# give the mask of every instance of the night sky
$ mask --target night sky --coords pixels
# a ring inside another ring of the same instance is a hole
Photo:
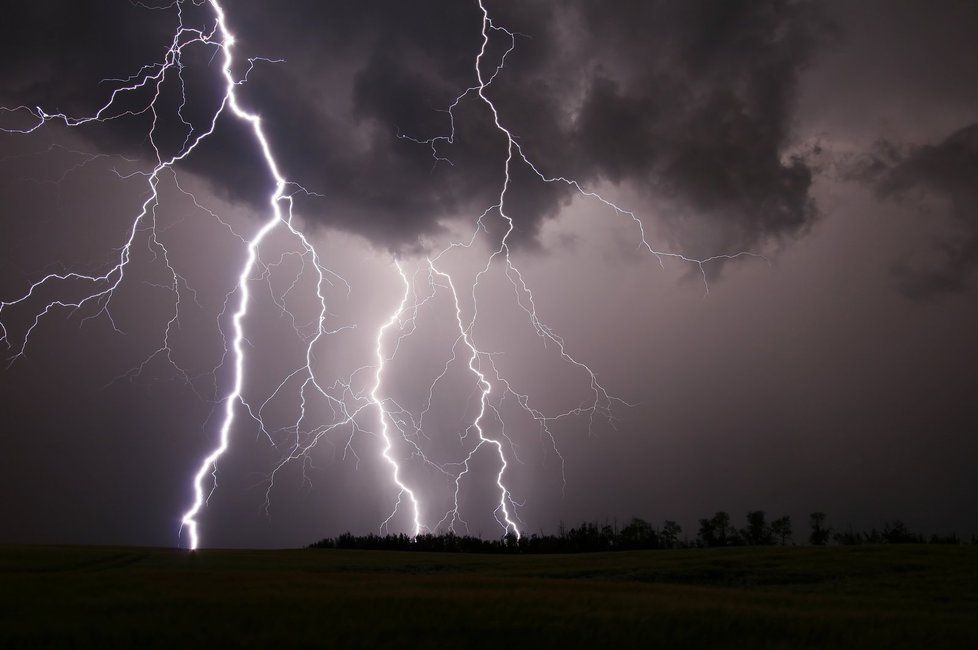
[[[472,284],[507,231],[496,204],[503,186],[508,141],[475,91],[476,69],[484,19],[477,1],[225,2],[238,80],[255,61],[236,91],[245,108],[259,115],[283,175],[309,191],[294,196],[295,222],[325,265],[326,334],[313,346],[313,377],[352,409],[362,405],[374,377],[375,339],[405,292],[394,259],[411,281],[407,312],[383,340],[388,357],[379,391],[393,423],[424,417],[424,426],[392,447],[431,529],[452,506],[452,479],[474,442],[480,390],[461,346],[449,291],[430,285],[425,259],[471,237],[481,214],[485,228],[443,257],[477,346],[479,368],[499,371],[515,392],[494,375],[485,430],[504,449],[509,502],[524,533],[555,531],[560,522],[676,519],[693,535],[696,519],[726,509],[737,519],[754,508],[797,518],[822,509],[836,528],[878,526],[897,517],[921,533],[978,533],[978,398],[978,3],[972,1],[485,1],[494,29],[482,59],[485,93],[524,154],[544,176],[566,178],[635,215],[655,249],[698,260],[747,252],[703,264],[649,254],[635,219],[563,182],[546,183],[516,159],[504,203],[514,229],[506,241],[545,329],[536,331],[501,256],[483,276],[473,302]],[[156,153],[173,158],[222,105],[221,49],[200,44],[183,50],[183,86],[173,71],[151,113],[146,91],[124,94],[113,109],[120,118],[71,127],[54,120],[25,135],[37,112],[93,115],[126,80],[163,58],[179,22],[174,6],[108,1],[14,3],[0,27],[0,204],[0,315],[12,364],[0,371],[0,541],[187,545],[180,529],[200,460],[215,446],[233,371],[232,314],[247,241],[268,219],[272,181],[250,130],[226,110],[197,150],[161,174],[154,230],[145,219],[107,313],[95,304],[43,314],[19,357],[30,324],[51,300],[76,301],[92,288],[73,279],[44,282],[29,300],[9,305],[48,273],[102,274],[114,265],[145,200]],[[265,430],[239,405],[211,499],[198,519],[207,546],[291,546],[340,532],[375,532],[398,500],[373,407],[333,430],[337,410],[286,378],[302,364],[318,315],[314,266],[281,227],[263,245],[251,279],[243,399],[264,409]],[[499,536],[496,451],[476,454],[460,486],[460,532]],[[213,9],[186,2],[183,25],[213,30]],[[572,413],[550,424],[553,440],[518,403],[520,394],[540,414]],[[411,532],[403,495],[389,531]],[[273,470],[322,431],[310,452]],[[598,408],[588,367],[600,383]]]

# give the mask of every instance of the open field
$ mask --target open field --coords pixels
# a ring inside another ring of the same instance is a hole
[[[825,548],[758,548],[629,552],[605,554],[509,556],[325,550],[187,552],[165,549],[92,547],[0,547],[0,647],[296,647],[521,647],[550,648],[675,645],[701,647],[978,647],[978,546],[906,546]]]

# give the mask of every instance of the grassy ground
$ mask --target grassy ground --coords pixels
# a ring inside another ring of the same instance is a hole
[[[183,552],[163,549],[84,547],[0,547],[0,647],[356,647],[525,647],[542,648],[672,646],[687,647],[978,647],[978,547],[894,546],[884,547],[732,549],[637,552],[554,556],[497,556],[325,550]]]

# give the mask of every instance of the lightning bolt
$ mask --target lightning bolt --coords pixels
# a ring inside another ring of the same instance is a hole
[[[317,278],[316,297],[320,307],[315,334],[307,346],[305,371],[307,376],[303,386],[303,396],[306,385],[311,385],[324,396],[329,396],[316,380],[312,367],[313,347],[325,333],[324,321],[327,311],[323,288],[325,277],[317,253],[304,234],[293,226],[293,195],[285,193],[289,183],[282,175],[265,133],[259,116],[244,109],[239,103],[236,90],[241,81],[236,81],[231,72],[234,61],[232,49],[236,39],[227,27],[225,12],[217,0],[211,0],[210,5],[215,13],[218,44],[223,56],[222,72],[226,83],[225,105],[230,109],[236,118],[250,124],[270,175],[275,179],[275,189],[269,199],[272,214],[255,236],[248,241],[246,261],[238,278],[237,290],[239,297],[238,307],[232,318],[234,336],[232,341],[234,373],[232,390],[222,399],[225,407],[219,434],[219,444],[202,461],[194,478],[194,502],[184,514],[181,521],[188,531],[191,549],[197,549],[199,542],[197,517],[206,500],[204,486],[207,475],[216,471],[216,463],[228,448],[231,429],[235,419],[235,408],[239,402],[246,406],[242,399],[245,357],[243,346],[244,332],[242,323],[248,312],[250,295],[248,282],[258,259],[258,250],[263,241],[276,227],[283,226],[300,241],[303,250],[311,256]],[[255,64],[252,59],[248,71]],[[216,476],[212,484],[216,488]]]
[[[461,521],[459,511],[459,495],[463,478],[470,470],[470,463],[477,452],[485,445],[494,447],[501,463],[495,481],[500,493],[498,505],[493,514],[506,533],[512,532],[518,540],[521,534],[519,529],[511,517],[510,510],[511,499],[510,492],[503,482],[503,478],[508,465],[501,441],[487,437],[481,423],[486,413],[492,386],[479,367],[481,354],[472,341],[471,329],[474,324],[474,318],[466,325],[463,321],[462,310],[454,283],[450,275],[436,268],[433,262],[429,259],[428,264],[432,274],[444,279],[451,293],[459,332],[459,337],[469,351],[467,367],[477,378],[480,395],[478,412],[471,426],[478,434],[478,442],[468,454],[463,462],[463,468],[455,478],[455,488],[453,498],[453,509],[443,518],[441,523],[448,519],[448,528],[454,530],[455,521]]]
[[[370,394],[371,402],[376,406],[380,423],[380,433],[384,444],[383,457],[391,467],[394,482],[400,490],[394,508],[381,527],[386,530],[391,519],[396,513],[401,502],[401,496],[406,495],[412,506],[413,518],[413,536],[420,534],[423,528],[420,519],[420,505],[416,494],[401,480],[401,469],[398,462],[391,454],[393,443],[390,435],[388,423],[389,415],[379,394],[386,359],[383,350],[383,341],[385,333],[398,322],[410,296],[410,283],[400,264],[395,264],[404,286],[404,294],[396,309],[378,330],[376,340],[376,365],[374,382]]]
[[[309,386],[345,412],[345,405],[320,385],[313,371],[313,349],[324,335],[338,331],[325,328],[326,304],[324,289],[328,275],[336,275],[321,264],[315,248],[293,222],[293,198],[296,193],[313,194],[284,178],[269,143],[260,117],[242,106],[236,93],[258,61],[276,62],[280,59],[250,58],[244,76],[237,80],[233,74],[235,37],[228,28],[225,11],[217,0],[207,2],[214,15],[214,26],[206,30],[185,26],[181,1],[166,6],[177,9],[178,26],[171,43],[161,62],[144,66],[134,75],[123,79],[107,79],[121,83],[94,114],[80,118],[24,106],[3,110],[9,113],[25,113],[34,119],[29,126],[3,129],[9,133],[31,134],[48,122],[59,121],[70,128],[149,113],[152,117],[149,139],[157,164],[146,176],[150,193],[133,221],[117,263],[99,276],[76,272],[50,273],[33,283],[21,297],[0,303],[0,312],[30,301],[42,288],[58,282],[81,281],[95,288],[76,301],[58,298],[47,303],[34,316],[11,360],[24,356],[31,336],[43,318],[56,309],[69,308],[74,312],[90,304],[99,307],[95,316],[104,315],[118,332],[109,307],[132,259],[134,243],[141,228],[149,228],[149,245],[171,275],[169,288],[175,294],[175,310],[164,331],[161,346],[130,373],[138,374],[154,356],[162,354],[191,383],[191,378],[173,359],[170,346],[171,329],[179,322],[182,293],[193,289],[171,264],[167,248],[159,237],[155,212],[160,202],[159,187],[163,173],[169,169],[178,190],[192,199],[195,206],[217,219],[246,245],[246,258],[239,272],[236,287],[226,296],[225,311],[234,294],[238,301],[231,318],[232,332],[230,342],[225,338],[225,350],[229,350],[234,373],[231,388],[220,400],[223,410],[217,445],[201,461],[193,480],[194,501],[180,519],[192,550],[199,546],[198,515],[216,486],[216,463],[228,449],[237,406],[243,406],[267,434],[264,423],[243,396],[246,360],[244,325],[251,299],[249,284],[256,267],[271,268],[260,260],[260,246],[275,229],[283,228],[298,241],[304,269],[308,257],[316,277],[316,298],[319,308],[314,331],[306,346],[305,365],[286,379],[302,374],[303,418],[306,392]],[[270,216],[250,239],[242,236],[179,185],[173,166],[186,158],[213,132],[220,117],[227,112],[249,126],[270,177],[274,180],[274,190],[268,199]],[[182,56],[193,45],[212,47],[222,60],[223,96],[206,129],[198,132],[182,114],[187,102]],[[180,85],[181,101],[176,113],[188,132],[177,154],[165,158],[156,137],[158,119],[157,106],[164,85],[175,74]],[[146,89],[153,91],[150,100],[140,109],[115,109],[121,97]],[[0,318],[0,340],[11,345],[8,327]],[[204,486],[211,475],[211,489]]]
[[[517,505],[503,479],[508,466],[505,448],[500,439],[487,437],[482,422],[488,410],[493,412],[501,428],[500,436],[507,441],[516,459],[516,446],[506,432],[506,426],[499,407],[507,395],[539,425],[560,461],[562,481],[566,487],[565,463],[552,427],[563,418],[586,415],[590,434],[597,416],[615,426],[615,407],[632,405],[607,391],[591,367],[570,354],[563,338],[539,316],[532,291],[513,259],[509,240],[515,228],[514,220],[507,211],[506,200],[511,183],[511,171],[514,164],[523,164],[543,183],[568,185],[584,198],[595,200],[618,215],[628,217],[637,228],[641,246],[664,267],[664,259],[672,258],[695,266],[701,276],[705,294],[710,294],[706,265],[743,257],[766,258],[753,252],[739,252],[698,259],[680,253],[657,250],[648,240],[642,220],[632,211],[621,207],[573,179],[545,174],[528,156],[511,130],[505,126],[499,111],[488,93],[493,82],[504,70],[507,58],[516,48],[517,33],[493,22],[482,0],[477,0],[481,16],[481,45],[474,61],[475,83],[459,94],[447,109],[450,129],[448,134],[422,140],[399,132],[397,137],[430,146],[434,163],[453,164],[450,158],[440,152],[439,146],[455,144],[456,134],[455,111],[472,94],[487,109],[496,130],[505,140],[506,154],[503,164],[503,181],[496,203],[483,212],[476,221],[476,228],[468,240],[454,242],[427,261],[433,279],[440,278],[452,295],[459,334],[456,344],[462,343],[469,351],[467,367],[477,379],[480,396],[478,413],[470,426],[478,435],[478,442],[463,461],[461,470],[455,475],[453,507],[435,527],[445,524],[454,532],[456,522],[466,525],[459,512],[461,483],[470,470],[470,462],[477,451],[487,444],[495,449],[499,462],[496,483],[500,497],[493,515],[506,534],[522,535],[514,519]],[[478,317],[478,291],[480,284],[500,257],[505,276],[512,287],[516,304],[525,314],[532,329],[546,346],[553,346],[562,360],[585,374],[594,399],[561,413],[547,414],[532,405],[529,395],[519,391],[499,371],[491,354],[479,350],[474,340],[474,330]],[[491,213],[497,214],[504,224],[504,232],[471,286],[472,315],[465,321],[455,282],[448,272],[439,269],[435,264],[450,251],[472,249],[480,233],[490,234],[484,222]],[[502,35],[509,43],[488,78],[483,74],[483,64],[492,34]],[[436,386],[456,359],[454,345],[452,355],[429,389],[428,409]],[[493,385],[483,368],[483,363],[502,390],[502,396],[496,405],[490,401]]]
[[[283,60],[252,56],[242,77],[234,77],[236,40],[220,0],[193,3],[210,8],[214,22],[205,28],[186,26],[181,0],[157,9],[175,8],[178,25],[161,61],[143,66],[132,77],[104,80],[117,84],[104,104],[92,114],[78,118],[33,107],[1,108],[0,112],[25,117],[27,125],[0,130],[27,135],[54,121],[71,128],[148,114],[151,124],[147,138],[156,159],[151,171],[117,175],[122,179],[145,176],[148,195],[133,219],[116,261],[102,273],[71,271],[45,274],[14,299],[0,302],[0,340],[12,351],[11,363],[24,356],[35,329],[54,311],[93,309],[81,322],[104,316],[114,330],[120,331],[109,308],[132,263],[136,241],[144,234],[152,259],[164,268],[169,281],[154,285],[173,294],[173,311],[162,332],[159,347],[124,376],[136,377],[155,359],[162,356],[195,392],[194,376],[176,360],[170,343],[187,296],[197,302],[196,291],[174,265],[157,222],[161,183],[166,179],[201,212],[210,216],[243,245],[246,256],[216,318],[224,343],[224,356],[210,372],[218,395],[217,371],[230,362],[231,384],[213,403],[220,414],[216,445],[199,461],[192,482],[193,501],[179,519],[191,550],[200,546],[200,515],[217,486],[217,464],[228,450],[238,414],[246,415],[276,449],[282,434],[288,434],[287,450],[268,476],[265,495],[266,514],[278,473],[294,461],[303,462],[303,480],[312,449],[338,431],[348,431],[343,451],[359,458],[352,440],[359,433],[376,433],[395,493],[392,510],[379,527],[384,532],[405,502],[411,507],[412,535],[469,527],[462,513],[461,486],[471,476],[473,459],[485,450],[494,455],[496,500],[492,515],[505,535],[521,538],[520,502],[506,482],[512,462],[521,463],[517,445],[503,415],[504,404],[513,403],[539,427],[560,463],[562,484],[566,485],[566,466],[558,444],[556,425],[568,418],[586,418],[589,434],[599,418],[615,426],[617,409],[631,404],[607,391],[590,365],[574,356],[563,338],[539,315],[533,291],[512,255],[510,240],[516,226],[507,203],[513,166],[525,165],[542,183],[564,185],[635,224],[640,245],[662,265],[668,257],[696,267],[708,294],[707,265],[744,257],[764,257],[743,251],[700,259],[652,247],[640,217],[567,177],[545,174],[528,156],[489,95],[517,43],[518,34],[493,22],[482,0],[476,0],[481,14],[481,44],[474,58],[475,84],[460,93],[448,108],[449,133],[424,140],[399,133],[398,137],[430,147],[435,164],[453,164],[441,148],[455,144],[455,109],[470,98],[483,106],[506,147],[503,181],[494,204],[477,218],[471,235],[427,256],[411,278],[401,260],[392,262],[404,287],[400,300],[375,333],[373,362],[328,385],[315,374],[316,348],[323,338],[354,326],[328,327],[327,292],[338,281],[350,294],[350,283],[326,266],[293,217],[295,195],[319,196],[283,176],[259,115],[240,104],[238,90],[258,63],[279,63]],[[496,365],[496,353],[481,348],[476,338],[483,282],[498,267],[511,288],[513,300],[542,344],[583,377],[589,388],[589,398],[562,412],[547,413]],[[268,215],[254,234],[242,235],[180,184],[175,166],[192,154],[213,131],[224,114],[248,127],[274,188],[267,199]],[[456,336],[442,370],[428,386],[426,401],[418,414],[386,395],[384,376],[404,340],[417,332],[419,314],[442,290],[449,293]],[[287,374],[264,400],[252,402],[245,395],[248,341],[245,334],[254,282],[266,282],[273,303],[289,321],[304,349],[304,362]],[[479,400],[475,415],[458,433],[464,452],[457,462],[438,463],[423,450],[429,437],[425,422],[439,385],[459,358],[459,349]],[[191,47],[209,47],[220,60],[221,100],[201,129],[183,114],[188,102],[182,55]],[[443,476],[452,505],[434,526],[424,526],[422,496],[404,475],[409,460]],[[186,131],[177,152],[165,156],[157,138],[158,104],[165,84],[177,82],[181,98],[175,114]],[[440,263],[456,252],[471,257],[481,236],[491,236],[487,221],[498,217],[503,229],[469,286],[465,287]],[[296,386],[299,404],[293,423],[277,430],[267,425],[265,411],[279,396]],[[301,323],[286,302],[311,268],[316,316]],[[9,310],[29,307],[38,299],[44,304],[33,312],[22,335],[15,341],[7,327]],[[262,260],[262,246],[279,229],[296,246],[273,261]],[[270,276],[298,259],[299,268],[285,292],[276,295]],[[486,53],[493,36],[506,39],[507,46],[489,75],[484,74]],[[323,400],[333,420],[309,426],[311,401]],[[150,98],[137,108],[126,108],[123,99],[145,92]],[[88,286],[79,298],[67,290],[48,301],[45,292]],[[82,161],[65,171],[65,175],[104,155],[81,153]],[[379,430],[370,432],[360,420],[374,413]],[[469,311],[463,306],[462,290],[468,291]],[[230,333],[221,325],[230,313]],[[396,330],[397,340],[389,346],[390,334]]]

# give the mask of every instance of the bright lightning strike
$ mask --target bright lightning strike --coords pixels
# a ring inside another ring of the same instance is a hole
[[[454,532],[456,522],[466,525],[459,512],[459,496],[463,477],[468,474],[473,455],[485,445],[490,445],[497,451],[499,466],[496,482],[500,495],[494,516],[506,534],[514,534],[518,539],[521,533],[514,519],[517,505],[504,481],[508,463],[504,445],[499,439],[486,437],[482,423],[488,409],[493,412],[515,457],[516,447],[505,433],[506,427],[498,405],[491,402],[492,383],[482,368],[484,363],[503,390],[503,397],[510,396],[522,410],[532,418],[551,442],[554,452],[560,459],[563,479],[565,483],[564,464],[552,426],[568,416],[587,416],[589,433],[597,415],[615,425],[614,407],[629,405],[625,401],[610,394],[600,383],[593,369],[570,354],[562,337],[538,316],[533,294],[512,257],[509,241],[515,227],[514,219],[507,213],[506,200],[511,183],[511,169],[514,164],[522,163],[544,183],[559,183],[572,187],[583,197],[596,200],[620,215],[629,217],[638,228],[641,245],[662,265],[664,258],[673,258],[696,266],[702,278],[705,292],[710,293],[705,265],[746,256],[764,258],[749,252],[716,255],[700,260],[679,253],[659,251],[647,240],[643,222],[631,211],[622,208],[594,192],[586,190],[576,180],[544,174],[528,157],[512,132],[505,126],[497,108],[488,94],[491,84],[504,69],[508,57],[516,47],[517,34],[507,28],[494,24],[482,0],[477,0],[482,17],[481,31],[482,41],[474,62],[476,83],[457,96],[448,109],[450,134],[422,140],[399,134],[401,138],[430,146],[434,162],[452,164],[450,159],[439,152],[439,145],[455,144],[455,111],[464,99],[474,94],[489,112],[496,131],[505,139],[506,155],[503,164],[504,176],[496,204],[490,207],[477,219],[476,228],[468,241],[452,243],[428,261],[432,276],[442,279],[452,295],[459,332],[459,339],[469,351],[468,368],[477,378],[480,395],[479,410],[470,427],[477,432],[479,441],[463,461],[461,470],[455,475],[453,507],[435,528],[444,524]],[[544,343],[555,347],[561,359],[586,374],[593,397],[590,402],[561,413],[548,415],[531,405],[529,395],[517,391],[509,380],[499,373],[492,355],[480,351],[473,340],[479,309],[478,288],[499,257],[503,260],[504,275],[511,285],[517,306],[525,313],[534,332]],[[437,268],[436,264],[441,257],[456,249],[471,249],[481,233],[489,234],[484,221],[494,211],[503,220],[504,232],[471,286],[472,313],[466,323],[453,279],[448,273]],[[503,35],[509,42],[488,79],[483,72],[483,64],[492,34]],[[444,372],[437,377],[429,390],[429,405],[435,386],[444,376]],[[449,364],[455,360],[454,349]]]
[[[242,322],[248,311],[250,295],[248,282],[257,260],[259,246],[271,231],[282,224],[300,240],[303,248],[311,254],[317,275],[317,297],[321,305],[317,332],[307,348],[307,368],[311,383],[315,383],[311,366],[311,351],[314,344],[323,335],[326,307],[322,292],[324,276],[315,251],[304,235],[292,226],[292,197],[286,194],[287,182],[282,175],[270,147],[259,116],[244,109],[239,104],[236,91],[238,83],[232,75],[234,37],[227,28],[224,10],[216,0],[210,1],[216,15],[218,43],[224,58],[222,70],[226,83],[225,102],[237,118],[250,124],[255,138],[259,145],[269,172],[275,180],[275,189],[269,200],[272,213],[269,219],[248,243],[246,261],[239,276],[237,287],[240,301],[232,319],[234,337],[232,341],[234,370],[233,389],[223,399],[225,407],[220,432],[219,445],[204,458],[194,478],[195,501],[182,518],[182,524],[188,529],[191,549],[196,549],[199,543],[197,517],[205,501],[204,482],[208,473],[212,472],[216,462],[227,450],[236,407],[241,400],[244,381],[245,354],[243,348],[244,332]],[[282,204],[286,204],[287,212],[283,215]]]
[[[524,165],[543,183],[565,185],[635,223],[641,245],[660,263],[669,257],[696,266],[708,294],[706,265],[756,254],[744,252],[694,259],[679,253],[658,251],[647,239],[642,219],[569,178],[545,174],[528,157],[490,97],[491,87],[517,45],[517,33],[494,23],[481,0],[476,0],[481,14],[481,44],[474,58],[475,84],[462,92],[449,107],[450,133],[428,139],[402,138],[430,146],[435,162],[452,163],[439,149],[455,143],[455,110],[469,98],[483,106],[506,147],[503,181],[495,203],[478,216],[471,236],[427,257],[411,279],[402,261],[393,263],[404,287],[399,303],[375,332],[373,363],[354,370],[349,377],[326,385],[316,374],[316,347],[325,337],[347,328],[327,328],[327,291],[335,279],[351,291],[348,282],[324,266],[308,237],[294,224],[293,209],[295,194],[313,194],[283,176],[259,115],[241,105],[238,92],[257,62],[282,63],[281,59],[248,58],[245,73],[236,79],[235,37],[229,28],[224,8],[218,0],[193,1],[194,7],[207,6],[214,17],[206,28],[185,26],[182,0],[167,5],[176,10],[178,25],[162,59],[126,78],[106,80],[118,84],[103,105],[92,115],[79,117],[23,106],[1,112],[29,116],[29,125],[2,130],[29,135],[51,121],[73,127],[148,114],[151,124],[147,138],[156,158],[152,170],[119,177],[145,176],[149,193],[131,224],[116,261],[99,275],[74,271],[46,274],[15,299],[0,302],[0,338],[12,351],[11,362],[23,356],[40,322],[55,311],[93,309],[83,321],[102,316],[118,331],[110,306],[132,263],[135,243],[146,232],[147,246],[170,279],[159,286],[174,295],[173,312],[163,331],[159,348],[126,375],[137,376],[155,357],[162,356],[193,389],[193,376],[174,359],[170,341],[186,296],[197,299],[195,291],[174,265],[157,223],[161,182],[168,180],[201,211],[217,221],[244,246],[245,256],[217,320],[226,355],[213,374],[226,362],[233,368],[230,386],[217,400],[221,413],[216,445],[200,460],[192,482],[193,501],[180,520],[191,550],[200,546],[200,515],[217,485],[217,463],[228,451],[240,408],[274,447],[282,431],[290,435],[287,451],[268,476],[264,507],[267,513],[278,473],[293,462],[303,462],[303,479],[312,449],[336,431],[348,431],[344,450],[360,460],[352,442],[357,433],[369,433],[360,420],[375,414],[383,464],[389,468],[394,491],[393,508],[379,529],[389,532],[392,519],[406,501],[411,511],[412,533],[469,530],[462,512],[462,484],[471,477],[473,460],[486,449],[494,458],[496,501],[492,514],[504,534],[521,538],[519,506],[507,482],[512,462],[520,462],[518,448],[504,417],[504,402],[513,404],[539,428],[560,461],[562,480],[567,482],[554,426],[566,418],[586,417],[590,433],[597,417],[615,425],[615,409],[628,403],[605,390],[592,367],[572,355],[562,337],[540,317],[531,288],[511,255],[510,238],[516,227],[507,204],[513,166]],[[497,367],[494,354],[481,349],[476,339],[482,282],[499,267],[533,333],[587,382],[590,397],[576,406],[559,413],[545,413]],[[180,185],[175,167],[215,131],[219,118],[225,115],[247,126],[274,187],[267,200],[269,214],[254,234],[243,236]],[[428,386],[426,401],[418,414],[387,396],[384,377],[402,342],[416,331],[419,313],[442,290],[448,291],[457,336],[441,373]],[[303,363],[286,375],[265,400],[252,402],[245,397],[248,340],[244,329],[252,304],[252,282],[267,282],[273,303],[287,316],[304,348]],[[458,462],[435,462],[425,453],[426,423],[438,387],[456,362],[459,347],[479,400],[475,415],[458,434],[464,450]],[[185,51],[197,47],[209,48],[220,61],[220,103],[200,129],[183,114],[189,100],[183,75]],[[455,252],[472,257],[479,237],[491,234],[486,221],[497,216],[504,229],[466,290],[471,314],[463,306],[458,281],[439,263]],[[434,526],[424,526],[422,495],[406,475],[416,464],[443,477],[452,506]],[[175,114],[186,131],[181,146],[167,156],[157,134],[160,100],[167,84],[178,84],[181,100]],[[309,322],[300,322],[285,303],[310,268],[314,275],[316,316]],[[296,385],[299,405],[292,425],[277,430],[266,425],[265,410],[282,394]],[[272,262],[262,260],[261,248],[278,229],[298,247]],[[22,335],[14,341],[6,321],[8,310],[27,307],[39,300],[44,304],[32,314]],[[277,296],[270,281],[273,273],[295,258],[301,266],[286,291]],[[506,39],[507,46],[489,76],[484,74],[486,54],[493,36]],[[311,403],[322,400],[332,414],[332,421],[312,424]],[[66,285],[90,287],[79,298],[69,291],[44,303],[43,296]],[[125,108],[124,100],[148,92],[149,98],[140,108]],[[82,154],[83,160],[64,174],[101,156]],[[230,310],[230,335],[219,324]],[[365,389],[360,374],[373,374]],[[397,329],[397,340],[391,347],[388,338]],[[418,294],[418,285],[427,286],[427,293]]]
[[[202,459],[193,481],[194,502],[180,519],[187,532],[191,550],[199,546],[198,515],[216,484],[216,463],[228,449],[236,411],[239,405],[254,413],[243,397],[245,376],[244,321],[248,315],[251,295],[249,283],[257,266],[262,265],[259,253],[261,245],[276,228],[283,228],[300,243],[302,258],[310,257],[316,277],[316,298],[320,307],[315,330],[306,347],[303,392],[310,385],[327,398],[342,405],[319,385],[313,371],[313,348],[325,334],[326,303],[323,291],[327,275],[314,248],[304,234],[293,225],[293,193],[307,191],[283,177],[258,115],[245,109],[239,102],[237,88],[244,83],[257,61],[279,62],[271,59],[251,58],[243,78],[233,77],[235,36],[229,30],[224,9],[217,0],[207,2],[214,15],[214,26],[206,31],[185,26],[181,1],[169,5],[176,8],[179,25],[162,62],[145,66],[136,75],[120,81],[124,84],[112,91],[108,101],[93,115],[77,118],[62,114],[50,114],[39,108],[20,107],[7,112],[27,112],[37,120],[26,128],[4,130],[10,132],[31,133],[50,121],[59,121],[70,127],[148,113],[153,117],[148,139],[156,155],[156,167],[147,175],[150,193],[133,223],[117,263],[101,276],[73,272],[47,275],[31,285],[25,294],[14,300],[0,303],[0,311],[30,300],[40,288],[58,281],[80,280],[93,285],[95,289],[78,300],[55,299],[38,311],[22,338],[14,359],[23,355],[33,332],[44,316],[59,308],[79,309],[93,303],[99,307],[98,315],[105,315],[116,329],[109,307],[131,261],[133,244],[145,221],[149,220],[150,244],[159,254],[172,277],[172,290],[176,297],[174,314],[165,329],[162,346],[154,354],[165,353],[170,363],[180,370],[170,355],[169,340],[171,329],[179,318],[181,284],[190,287],[170,264],[168,251],[157,235],[156,209],[159,204],[159,185],[162,173],[189,156],[205,138],[212,134],[220,117],[228,109],[234,118],[249,125],[268,172],[274,182],[274,190],[268,200],[271,215],[251,238],[238,237],[246,244],[246,259],[240,270],[236,287],[228,296],[237,293],[237,305],[232,316],[232,336],[229,343],[233,374],[231,390],[222,397],[223,411],[217,446]],[[221,73],[224,83],[224,95],[206,130],[197,133],[181,113],[187,101],[184,81],[182,55],[193,44],[216,48],[222,58]],[[167,158],[162,155],[156,136],[158,118],[157,107],[164,84],[175,75],[179,82],[183,99],[177,113],[188,132],[182,146],[175,156]],[[141,110],[113,110],[119,98],[147,88],[154,90],[151,99]],[[8,329],[0,320],[0,339],[9,343]],[[174,181],[181,192],[191,197],[197,207],[201,207],[194,196],[180,187],[174,171]],[[145,362],[134,370],[138,375]],[[211,488],[205,487],[210,474]]]
[[[406,495],[411,504],[413,517],[413,536],[420,534],[423,528],[420,519],[419,501],[414,492],[402,480],[400,467],[397,461],[391,454],[393,445],[388,424],[389,415],[379,392],[382,382],[382,375],[386,360],[383,349],[384,333],[398,322],[410,296],[410,283],[400,264],[395,264],[404,285],[404,294],[396,309],[378,331],[376,341],[376,366],[373,386],[370,393],[371,402],[376,406],[380,423],[380,431],[384,446],[382,455],[392,468],[393,479],[399,490],[394,509],[381,526],[383,530],[387,528],[401,501],[401,496]]]
[[[428,260],[429,268],[434,275],[444,279],[452,295],[459,332],[459,337],[469,351],[467,367],[477,378],[480,395],[478,412],[471,425],[478,435],[478,441],[463,461],[463,470],[456,475],[453,508],[442,521],[448,520],[448,528],[453,531],[455,522],[460,519],[459,508],[459,494],[463,477],[470,472],[470,463],[477,452],[485,445],[490,445],[496,449],[500,462],[500,467],[495,481],[500,493],[498,505],[493,514],[507,533],[512,532],[519,540],[520,534],[519,529],[511,517],[509,505],[511,500],[510,492],[503,482],[503,478],[508,465],[501,441],[486,437],[482,424],[488,405],[488,400],[492,387],[485,375],[479,368],[480,353],[471,340],[471,330],[474,320],[467,325],[464,324],[457,291],[450,275],[437,269],[432,261]]]

